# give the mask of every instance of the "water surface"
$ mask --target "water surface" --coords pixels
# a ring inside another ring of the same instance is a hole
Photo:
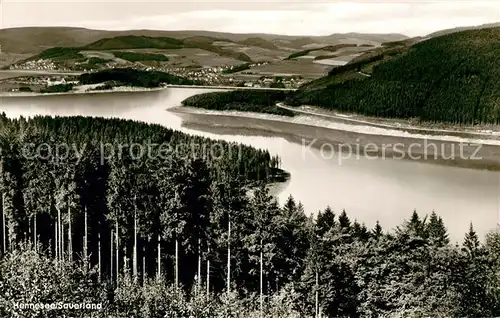
[[[24,97],[0,97],[0,109],[10,117],[41,115],[54,115],[65,116],[78,115],[123,118],[158,124],[185,132],[230,141],[237,141],[259,148],[268,149],[271,153],[280,155],[283,168],[291,173],[291,180],[279,186],[279,199],[282,203],[290,194],[303,203],[307,213],[315,213],[329,205],[338,213],[345,208],[350,216],[372,228],[378,219],[386,229],[398,225],[416,209],[420,214],[429,214],[434,210],[443,218],[453,240],[461,241],[471,221],[482,236],[497,225],[500,208],[500,173],[494,172],[403,160],[356,158],[343,159],[340,165],[337,157],[323,158],[318,149],[311,148],[305,151],[299,140],[283,133],[279,122],[273,123],[275,130],[264,129],[263,120],[236,119],[248,124],[245,129],[227,127],[222,119],[212,115],[210,121],[198,114],[179,114],[165,110],[179,105],[182,100],[192,95],[210,91],[209,89],[184,88],[170,88],[163,91],[82,95]],[[335,138],[342,139],[342,133]]]

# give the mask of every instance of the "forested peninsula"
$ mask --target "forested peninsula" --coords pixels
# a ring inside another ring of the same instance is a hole
[[[234,90],[236,91],[220,92],[214,92],[196,95],[189,97],[182,102],[183,106],[187,106],[212,110],[218,110],[222,111],[227,110],[241,111],[272,114],[292,117],[295,115],[292,111],[275,106],[278,102],[282,101],[287,97],[289,93],[285,91],[275,90]]]
[[[113,86],[127,86],[151,88],[159,87],[163,84],[186,85],[204,85],[204,82],[191,80],[181,77],[158,71],[146,71],[129,68],[118,68],[114,69],[109,69],[100,71],[93,73],[88,73],[82,74],[79,78],[79,83],[85,85],[103,83],[113,83]]]

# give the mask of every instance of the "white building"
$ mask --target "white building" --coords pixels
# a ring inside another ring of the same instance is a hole
[[[66,81],[63,77],[63,79],[59,81],[55,80],[57,81],[51,81],[51,80],[49,77],[47,80],[47,86],[51,86],[55,85],[66,84]]]

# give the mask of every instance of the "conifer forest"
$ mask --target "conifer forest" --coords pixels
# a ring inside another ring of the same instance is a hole
[[[500,232],[491,232],[486,238],[478,237],[472,225],[459,244],[450,242],[444,221],[433,211],[407,213],[408,219],[395,229],[384,229],[380,223],[367,225],[357,222],[344,211],[334,211],[327,206],[314,217],[307,217],[301,204],[290,196],[284,205],[279,205],[266,186],[289,177],[280,168],[280,159],[264,151],[245,146],[188,135],[159,126],[124,120],[80,117],[42,117],[9,119],[3,114],[0,119],[1,164],[0,315],[4,317],[85,317],[388,317],[482,317],[499,315],[500,309]],[[54,302],[101,303],[99,311],[77,311],[66,309],[18,311],[13,303]],[[55,145],[70,145],[67,151],[55,151]]]

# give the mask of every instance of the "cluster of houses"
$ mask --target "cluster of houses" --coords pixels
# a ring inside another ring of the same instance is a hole
[[[52,71],[57,70],[62,70],[55,63],[50,60],[40,59],[39,60],[35,60],[27,61],[22,63],[14,64],[9,67],[12,70],[31,70],[35,71],[52,70]]]

